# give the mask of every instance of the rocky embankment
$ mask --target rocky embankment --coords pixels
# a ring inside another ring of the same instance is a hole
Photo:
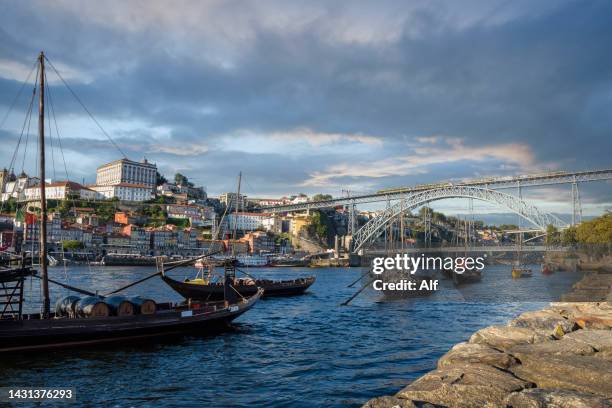
[[[563,302],[552,303],[547,309],[524,313],[504,326],[489,326],[474,333],[467,342],[457,344],[438,361],[437,368],[414,381],[395,395],[376,398],[367,402],[363,408],[454,407],[500,407],[531,408],[550,407],[595,408],[612,407],[612,274],[590,274],[574,285],[573,291],[563,297]]]

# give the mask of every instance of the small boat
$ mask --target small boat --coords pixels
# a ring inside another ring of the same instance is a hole
[[[517,266],[512,268],[512,278],[515,279],[521,278],[532,277],[533,275],[532,270],[528,268],[520,267]]]
[[[225,276],[231,276],[233,288],[242,296],[251,296],[258,292],[259,287],[264,290],[263,297],[276,297],[302,295],[315,281],[315,277],[311,276],[290,280],[279,280],[259,279],[250,277],[240,278],[235,277],[236,264],[236,260],[227,260],[225,263]],[[182,296],[187,299],[194,299],[217,300],[223,298],[224,289],[223,282],[215,281],[213,276],[209,274],[198,275],[193,279],[187,279],[180,281],[171,278],[162,272],[162,279],[165,283]]]
[[[521,232],[518,237],[517,254],[516,262],[514,264],[511,273],[513,279],[517,279],[521,278],[532,277],[533,275],[531,268],[526,268],[522,262],[522,253],[523,235]]]
[[[552,266],[546,263],[545,263],[541,265],[541,271],[543,275],[550,275],[554,273]]]

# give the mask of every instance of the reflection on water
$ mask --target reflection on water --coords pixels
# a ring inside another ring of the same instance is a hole
[[[581,274],[560,272],[548,277],[536,272],[533,278],[511,280],[509,267],[486,268],[481,283],[455,288],[449,280],[440,280],[443,289],[429,297],[383,302],[381,296],[372,290],[366,291],[346,307],[338,306],[358,289],[346,287],[363,272],[357,268],[286,268],[250,269],[249,273],[272,278],[285,278],[316,274],[317,281],[305,296],[263,300],[236,321],[234,329],[213,337],[189,337],[125,346],[69,350],[26,356],[3,356],[0,362],[0,385],[75,387],[80,402],[92,405],[117,406],[184,406],[244,407],[263,406],[267,407],[358,406],[371,397],[394,393],[411,380],[434,368],[437,359],[455,343],[465,340],[476,330],[488,325],[503,323],[522,311],[539,308],[568,289]],[[154,272],[153,268],[131,267],[83,267],[52,268],[51,277],[87,289],[105,293]],[[177,301],[181,298],[156,278],[125,292],[150,296],[159,301]],[[31,310],[40,308],[38,281],[25,284]],[[171,271],[172,276],[180,279],[192,276],[192,268]],[[52,302],[68,291],[52,286]]]

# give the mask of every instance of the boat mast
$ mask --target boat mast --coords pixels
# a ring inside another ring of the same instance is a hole
[[[237,229],[237,225],[239,213],[240,200],[241,178],[241,170],[239,173],[237,187],[236,201],[235,214],[235,219],[233,235],[232,239],[236,241]],[[233,249],[233,244],[232,247]]]
[[[49,317],[50,309],[50,304],[48,280],[47,240],[47,213],[45,183],[45,164],[44,113],[44,99],[45,79],[44,54],[41,50],[39,57],[40,86],[39,101],[39,121],[38,125],[39,137],[39,166],[40,188],[40,247],[39,252],[40,258],[43,298],[43,318]]]

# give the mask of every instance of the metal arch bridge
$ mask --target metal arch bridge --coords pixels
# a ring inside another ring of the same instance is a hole
[[[389,207],[377,217],[370,220],[353,235],[353,252],[357,252],[367,243],[377,238],[386,225],[402,213],[416,208],[433,201],[452,198],[469,198],[500,205],[517,214],[532,224],[539,230],[545,231],[547,226],[551,224],[558,228],[566,228],[566,224],[554,215],[541,212],[534,206],[515,196],[495,190],[480,187],[466,186],[449,186],[408,194],[400,201]]]
[[[270,213],[281,213],[294,212],[333,207],[341,205],[350,205],[397,200],[406,198],[411,194],[439,188],[469,186],[495,190],[536,186],[562,184],[573,184],[612,179],[612,169],[605,169],[575,172],[554,172],[539,174],[516,176],[483,178],[455,183],[447,182],[384,190],[368,194],[363,194],[318,201],[311,201],[303,203],[263,207],[262,211]]]

